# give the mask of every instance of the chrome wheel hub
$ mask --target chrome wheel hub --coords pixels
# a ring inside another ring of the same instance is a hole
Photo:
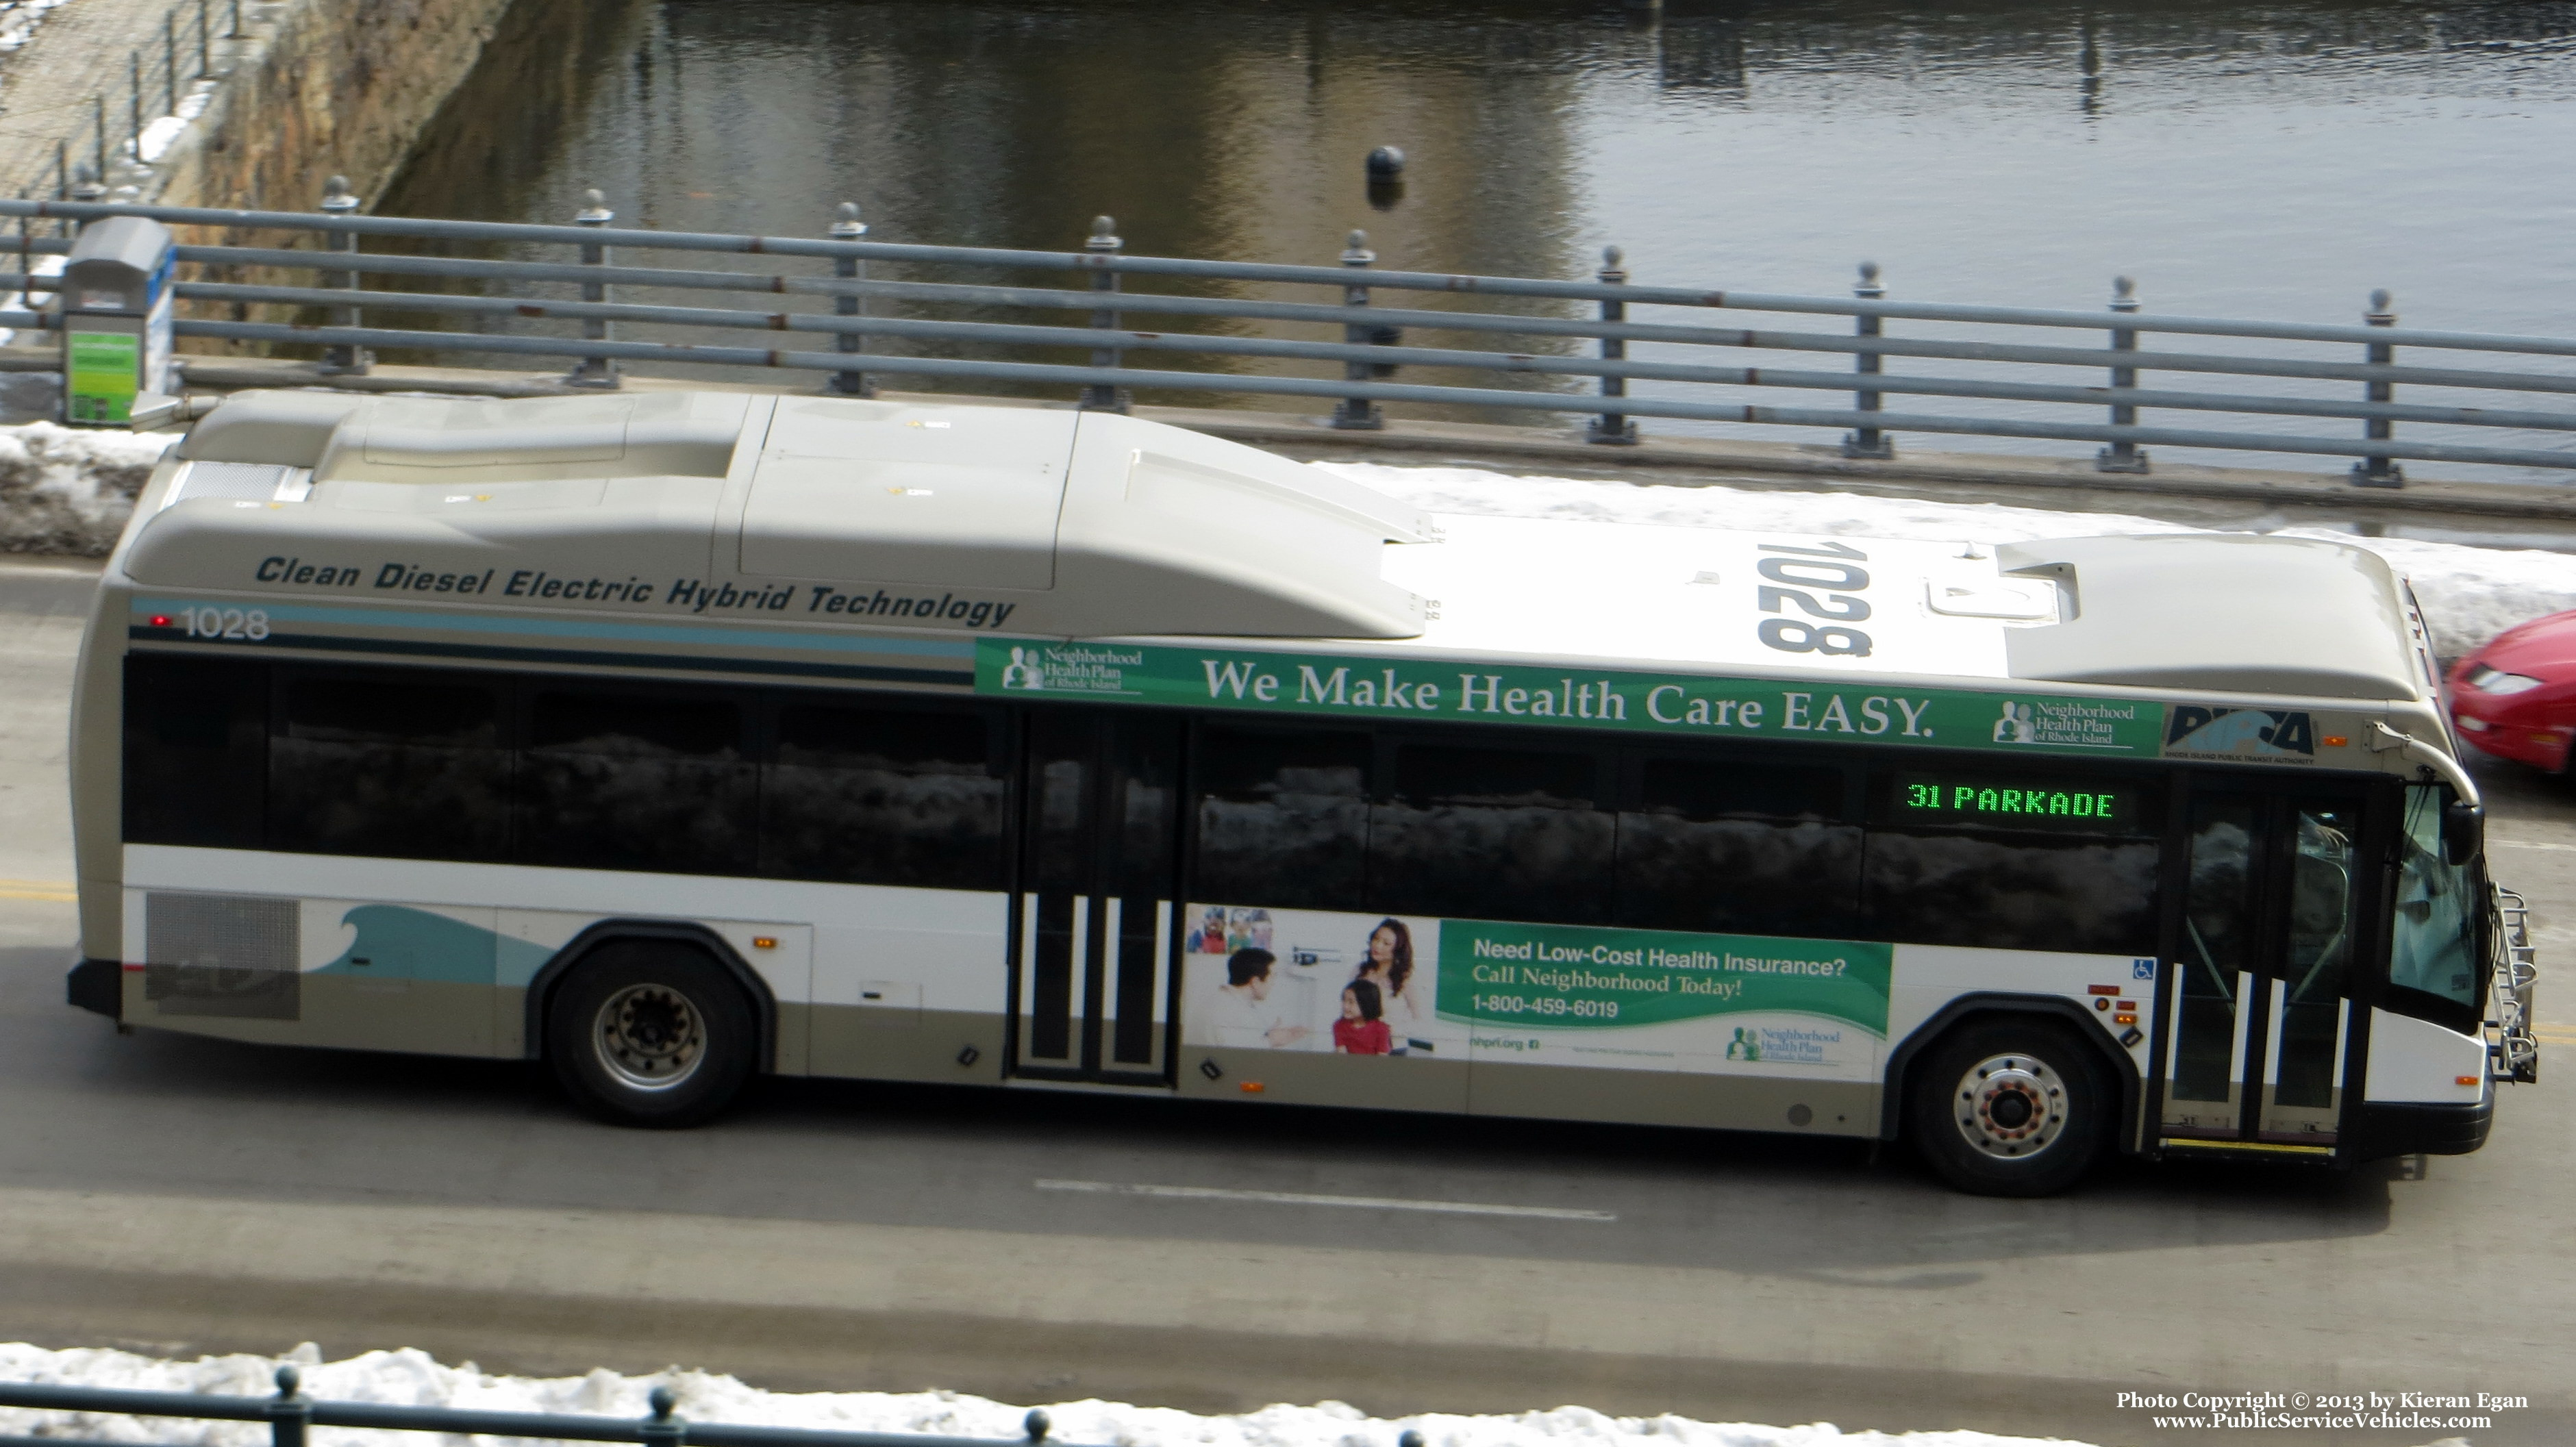
[[[592,1032],[597,1058],[608,1073],[624,1086],[641,1091],[661,1091],[673,1088],[690,1078],[706,1057],[706,1028],[698,1009],[685,995],[666,986],[648,983],[623,986],[601,1004]]]
[[[1982,1060],[1965,1073],[1954,1091],[1952,1113],[1964,1138],[1980,1153],[1999,1159],[2027,1159],[2047,1150],[2060,1137],[2067,1120],[2067,1091],[2062,1077],[2047,1063],[2029,1055],[2007,1053]]]

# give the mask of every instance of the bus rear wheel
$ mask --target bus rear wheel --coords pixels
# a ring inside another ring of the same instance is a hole
[[[717,962],[686,944],[647,940],[610,942],[593,951],[556,992],[548,1014],[546,1051],[567,1092],[588,1112],[615,1123],[674,1129],[700,1124],[725,1108],[752,1072],[758,1037],[756,1017],[741,988]]]
[[[2043,1021],[1975,1022],[1948,1035],[1913,1072],[1910,1128],[1918,1151],[1952,1187],[1974,1194],[2021,1197],[2049,1196],[2071,1187],[2100,1157],[2113,1117],[2111,1088],[2095,1052],[2062,1027]]]

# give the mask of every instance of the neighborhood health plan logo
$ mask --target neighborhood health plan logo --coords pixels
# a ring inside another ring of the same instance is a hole
[[[986,685],[982,674],[992,672],[991,686],[1005,692],[1024,693],[1044,692],[1089,695],[1135,695],[1141,691],[1130,685],[1128,674],[1142,666],[1145,658],[1141,649],[1122,649],[1083,645],[1010,645],[1005,656],[990,646],[978,652],[979,690]]]
[[[1990,726],[1990,741],[1998,745],[2136,752],[2128,736],[2141,719],[2141,705],[2133,702],[2104,702],[2046,699],[2031,701],[2007,699],[2000,702],[2000,715]]]

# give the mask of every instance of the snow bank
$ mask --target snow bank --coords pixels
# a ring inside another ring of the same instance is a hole
[[[1439,512],[1661,524],[1817,534],[2013,542],[2052,537],[2203,531],[2148,517],[1920,499],[1509,476],[1474,469],[1405,467],[1380,464],[1323,464],[1341,475]],[[2312,526],[2277,530],[2280,536],[2320,538],[2362,546],[2380,554],[2412,580],[2443,659],[2464,655],[2514,623],[2576,607],[2576,558],[2550,551],[2494,549],[2447,543],[2367,537]]]
[[[0,552],[102,555],[109,551],[131,511],[134,498],[177,433],[139,435],[121,431],[75,429],[40,422],[0,428]]]
[[[1055,1441],[1116,1447],[1393,1447],[1403,1429],[1419,1429],[1429,1447],[1948,1447],[2083,1447],[2077,1443],[1963,1431],[1846,1433],[1827,1423],[1790,1427],[1709,1423],[1673,1416],[1622,1419],[1575,1406],[1503,1416],[1426,1415],[1378,1420],[1337,1401],[1218,1417],[1087,1399],[1048,1406]],[[398,1405],[644,1416],[651,1387],[671,1386],[680,1416],[707,1422],[1005,1438],[1020,1437],[1025,1409],[953,1392],[786,1394],[753,1389],[732,1377],[674,1369],[644,1377],[597,1370],[581,1377],[538,1379],[487,1375],[471,1364],[449,1368],[418,1350],[380,1351],[325,1364],[309,1343],[283,1359],[300,1364],[306,1396]],[[239,1355],[174,1361],[107,1349],[47,1350],[23,1344],[0,1344],[0,1380],[243,1396],[269,1396],[277,1359]],[[269,1439],[266,1424],[102,1417],[76,1413],[0,1410],[0,1432],[193,1447],[259,1447]],[[375,1430],[316,1429],[316,1447],[436,1447],[441,1439]]]

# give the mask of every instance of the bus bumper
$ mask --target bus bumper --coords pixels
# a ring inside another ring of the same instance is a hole
[[[121,1020],[122,984],[122,965],[116,960],[84,959],[74,965],[67,978],[67,1000],[71,1005],[98,1013],[114,1020]]]
[[[2481,1100],[2473,1103],[2425,1103],[2367,1102],[2361,1105],[2353,1130],[2355,1162],[2414,1154],[2460,1155],[2475,1152],[2487,1142],[2493,1119],[2495,1095],[2491,1085]]]

